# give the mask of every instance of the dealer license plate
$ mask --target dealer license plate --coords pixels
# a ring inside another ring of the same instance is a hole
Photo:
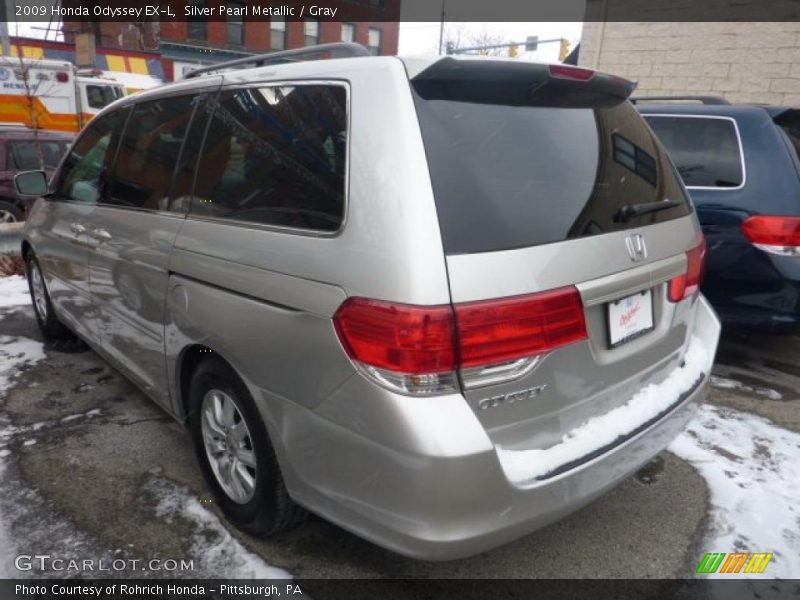
[[[652,293],[649,289],[642,292],[629,296],[608,304],[609,331],[611,347],[616,347],[640,336],[654,329]]]

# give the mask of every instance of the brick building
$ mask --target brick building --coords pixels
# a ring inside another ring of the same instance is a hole
[[[580,64],[623,76],[638,82],[637,95],[721,95],[732,101],[800,105],[800,22],[592,22],[584,24],[580,53]]]
[[[160,53],[164,76],[169,80],[181,77],[185,72],[198,66],[249,55],[322,43],[349,41],[361,43],[375,54],[392,55],[397,53],[399,37],[399,23],[397,19],[401,0],[342,0],[338,2],[329,2],[325,5],[339,9],[337,14],[345,14],[348,20],[343,22],[316,19],[288,20],[278,17],[270,19],[246,19],[231,17],[226,20],[193,19],[169,21],[115,22],[64,22],[63,29],[66,43],[74,42],[74,33],[87,31],[94,34],[97,49]],[[192,0],[192,4],[200,8],[227,5],[241,6],[244,1],[206,0]]]

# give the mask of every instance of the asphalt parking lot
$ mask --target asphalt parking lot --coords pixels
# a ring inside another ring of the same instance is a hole
[[[169,573],[177,577],[224,577],[366,578],[691,577],[703,552],[728,550],[708,546],[719,539],[725,505],[717,501],[703,473],[701,457],[694,463],[667,451],[611,493],[568,518],[516,542],[480,556],[448,563],[429,563],[407,559],[381,549],[313,516],[297,529],[268,540],[255,539],[228,527],[209,497],[197,468],[188,433],[89,349],[79,344],[43,346],[29,305],[9,305],[0,309],[0,538],[0,577],[76,575],[37,569],[18,572],[12,558],[21,553],[112,560],[193,559],[193,569]],[[776,471],[776,482],[784,478],[776,448],[800,434],[800,337],[724,337],[705,415],[736,423],[753,414],[770,420],[767,425],[787,437],[761,443],[766,469]],[[679,456],[688,456],[702,447],[740,466],[744,458],[718,440],[692,446],[702,435],[701,429],[715,430],[718,426],[699,423],[696,431],[685,434]],[[800,543],[796,525],[777,535],[790,551]],[[787,511],[800,510],[796,488],[785,488]],[[139,576],[157,574],[137,566],[115,574]],[[763,534],[754,530],[737,532],[739,543]],[[794,569],[793,559],[785,559],[783,569]]]

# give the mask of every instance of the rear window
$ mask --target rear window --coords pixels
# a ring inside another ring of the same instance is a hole
[[[741,148],[734,122],[728,118],[646,115],[646,119],[669,153],[686,185],[690,187],[733,188],[742,186],[744,178]]]
[[[8,147],[7,170],[15,171],[36,170],[43,168],[48,169],[55,169],[67,149],[68,143],[64,141],[41,140],[37,141],[29,141],[9,142]]]
[[[655,224],[688,215],[692,211],[672,166],[652,134],[630,103],[604,100],[599,105],[575,106],[574,93],[570,104],[559,106],[559,93],[547,98],[548,105],[526,105],[520,100],[519,85],[509,84],[505,94],[504,84],[494,81],[481,86],[423,81],[412,82],[446,253],[457,254],[493,251],[545,244]],[[664,201],[675,201],[674,207],[620,220],[622,207]]]

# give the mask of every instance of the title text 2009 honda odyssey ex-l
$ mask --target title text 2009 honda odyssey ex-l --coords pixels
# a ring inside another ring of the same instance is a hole
[[[670,160],[628,100],[631,83],[581,68],[490,59],[347,57],[302,61],[303,53],[362,54],[359,46],[337,45],[226,64],[178,83],[120,100],[96,117],[77,139],[27,221],[23,245],[37,320],[47,336],[76,332],[176,418],[188,421],[205,477],[229,519],[247,531],[270,535],[294,523],[308,509],[384,547],[419,558],[452,560],[516,539],[592,501],[662,450],[684,426],[705,389],[719,334],[718,320],[698,291],[706,248],[696,217]],[[40,173],[18,175],[20,191],[44,193]]]

